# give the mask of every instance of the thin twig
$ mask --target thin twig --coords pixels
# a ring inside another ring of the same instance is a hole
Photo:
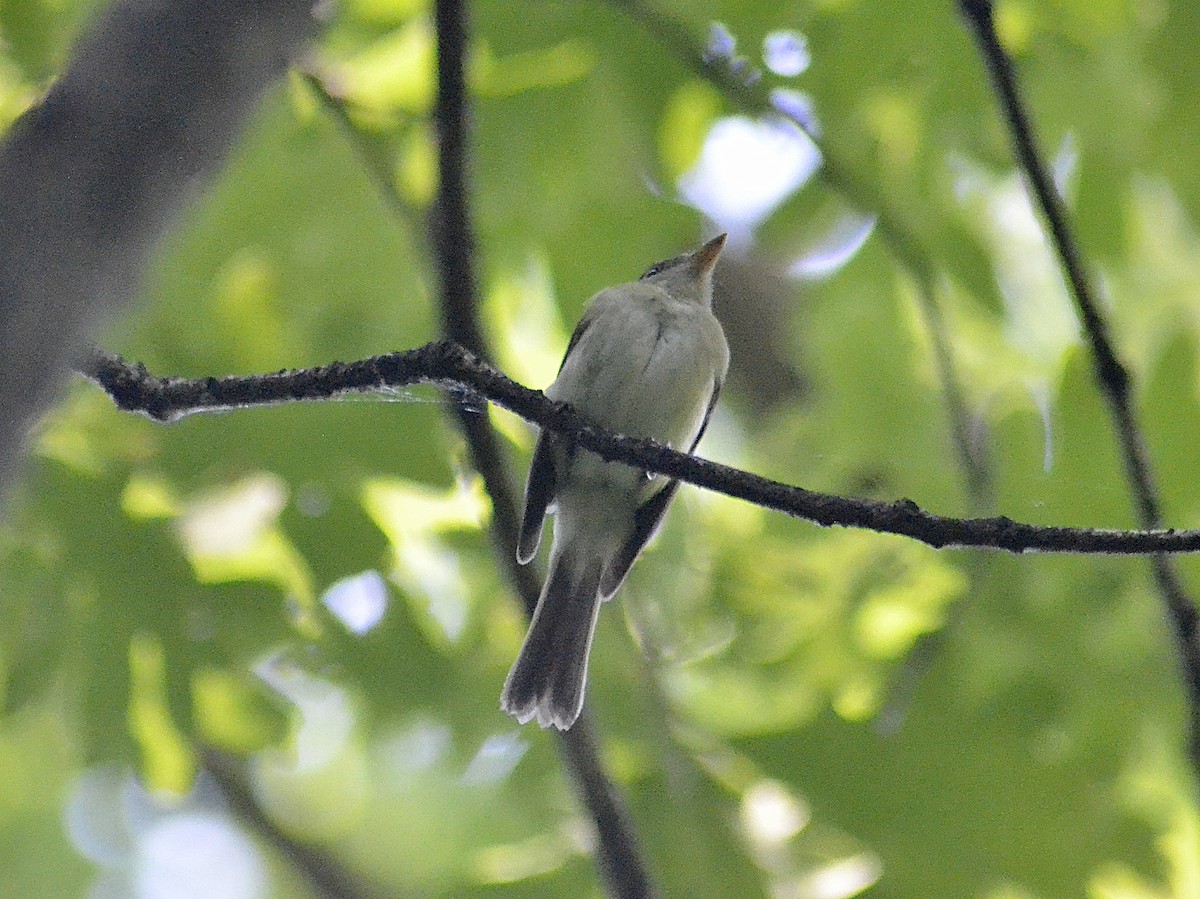
[[[1031,525],[1002,517],[967,519],[944,517],[925,511],[906,498],[890,503],[818,493],[676,451],[652,441],[614,434],[592,426],[569,406],[518,384],[453,342],[439,340],[416,349],[348,363],[255,376],[188,379],[153,377],[145,368],[96,349],[80,370],[104,389],[120,408],[166,422],[197,413],[392,390],[418,383],[458,386],[559,434],[608,460],[621,462],[826,526],[836,525],[906,536],[937,548],[972,547],[1007,551],[1137,555],[1200,551],[1200,530],[1150,530],[1130,531]]]
[[[469,110],[466,81],[466,58],[469,46],[467,0],[437,0],[434,8],[437,48],[437,98],[433,114],[438,146],[439,187],[431,218],[432,245],[441,288],[442,329],[445,336],[483,358],[489,357],[478,318],[478,295],[474,265],[475,243],[469,204]],[[560,753],[596,826],[598,840],[597,865],[610,893],[622,899],[642,899],[656,894],[625,804],[601,766],[590,716],[585,715],[559,737]],[[508,475],[509,467],[487,415],[456,405],[457,413],[473,459],[492,502],[494,543],[530,615],[536,607],[540,591],[530,568],[516,564],[515,551],[519,527],[516,497]]]
[[[353,148],[382,200],[387,204],[390,213],[405,224],[413,237],[420,238],[425,235],[415,207],[403,198],[396,188],[387,151],[377,135],[367,135],[355,122],[344,99],[336,94],[319,74],[310,70],[300,69],[299,74],[334,120]]]
[[[958,0],[961,11],[972,28],[1013,140],[1014,150],[1043,215],[1075,301],[1091,351],[1097,380],[1112,415],[1139,522],[1143,528],[1159,528],[1162,520],[1161,504],[1142,432],[1133,408],[1131,379],[1110,338],[1108,323],[1099,305],[1061,199],[1040,154],[1034,128],[1019,90],[1012,63],[999,41],[994,24],[991,0]],[[1200,773],[1200,615],[1170,561],[1157,556],[1151,560],[1155,581],[1172,623],[1183,672],[1188,687],[1191,725],[1190,752],[1194,768]]]

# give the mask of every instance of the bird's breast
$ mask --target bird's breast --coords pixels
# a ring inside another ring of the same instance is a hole
[[[597,425],[619,433],[652,439],[686,450],[698,432],[715,382],[723,376],[727,358],[720,329],[708,310],[697,305],[655,300],[647,302],[625,302],[600,309],[570,355],[554,384],[545,392],[553,398],[570,403]]]

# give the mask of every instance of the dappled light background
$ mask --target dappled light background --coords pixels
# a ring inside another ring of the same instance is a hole
[[[490,507],[439,392],[426,389],[188,419],[166,427],[118,413],[95,387],[79,382],[36,430],[32,461],[0,537],[0,895],[250,899],[322,895],[313,864],[372,895],[600,896],[591,829],[549,735],[501,715],[497,698],[525,622],[489,540]],[[1031,205],[968,34],[949,1],[638,2],[476,2],[470,73],[481,312],[499,367],[529,387],[547,386],[588,297],[725,230],[716,304],[732,345],[731,378],[700,454],[815,490],[914,502],[945,515],[1001,514],[1038,523],[1125,527],[1134,521],[1121,463],[1062,275]],[[998,556],[932,549],[895,537],[818,527],[685,487],[666,526],[598,627],[588,691],[606,766],[627,799],[653,872],[668,896],[1188,899],[1200,895],[1200,829],[1175,652],[1143,559]],[[136,313],[111,327],[104,345],[165,374],[259,373],[416,347],[438,335],[426,220],[436,188],[433,25],[427,0],[342,0],[308,60],[271,93],[220,175],[158,249]],[[1200,270],[1196,10],[1185,0],[1002,0],[997,25],[1028,92],[1047,155],[1131,371],[1170,526],[1200,527],[1196,458]],[[6,126],[45,90],[101,2],[31,1],[0,6],[0,123]],[[952,433],[932,329],[941,326],[991,486],[971,490]],[[491,411],[521,477],[535,434],[522,420]],[[750,109],[695,67],[700,60],[767,102]],[[678,23],[695,57],[683,56],[661,23]],[[1187,585],[1200,591],[1200,567],[1181,561]]]

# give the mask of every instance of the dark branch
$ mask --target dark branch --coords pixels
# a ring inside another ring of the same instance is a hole
[[[0,147],[0,359],[4,359],[4,377],[0,382],[0,493],[10,484],[31,422],[45,410],[94,332],[135,293],[151,249],[187,201],[211,178],[265,89],[276,81],[313,29],[310,0],[127,0],[109,4],[74,51],[70,62],[42,100],[15,123]]]
[[[1108,323],[1101,311],[1061,199],[1040,154],[1034,128],[1019,90],[1012,64],[995,31],[992,0],[958,0],[962,13],[972,28],[1012,137],[1014,150],[1048,226],[1057,253],[1065,273],[1091,349],[1097,381],[1108,404],[1118,438],[1140,525],[1145,528],[1161,527],[1162,509],[1142,432],[1132,405],[1130,376],[1110,340]],[[1151,559],[1155,581],[1170,618],[1188,690],[1191,713],[1191,755],[1194,768],[1200,773],[1200,615],[1170,560],[1158,557]]]
[[[349,363],[256,376],[189,379],[153,377],[142,367],[96,349],[81,372],[103,388],[123,410],[139,412],[160,421],[174,421],[189,414],[396,389],[418,383],[452,385],[493,402],[534,423],[564,435],[607,460],[619,461],[825,526],[838,525],[906,536],[935,547],[973,547],[1016,552],[1046,552],[1100,554],[1190,553],[1200,551],[1200,531],[1171,529],[1134,531],[1038,526],[1004,518],[957,519],[931,514],[907,499],[889,503],[833,496],[803,489],[670,449],[651,441],[613,434],[594,427],[570,408],[511,380],[469,352],[447,340],[414,349]]]
[[[467,0],[437,0],[435,7],[438,89],[434,117],[438,146],[439,189],[432,212],[431,235],[440,288],[443,335],[482,358],[489,357],[478,318],[474,233],[469,205],[469,109],[466,82],[466,57],[469,50]],[[612,896],[637,899],[655,894],[630,820],[622,801],[601,766],[589,717],[584,717],[559,737],[559,748],[598,830],[597,864]],[[517,501],[508,474],[509,466],[487,415],[456,405],[457,415],[477,470],[483,479],[493,507],[493,535],[496,551],[505,564],[529,614],[536,608],[540,590],[530,567],[516,564],[515,551],[519,527]]]
[[[244,764],[237,759],[216,749],[205,748],[201,750],[205,768],[218,784],[232,812],[262,840],[285,859],[306,880],[314,895],[326,899],[370,899],[381,894],[368,888],[358,877],[325,851],[299,842],[282,831],[262,809],[248,783]]]
[[[441,282],[442,328],[445,336],[481,356],[486,357],[485,346],[477,315],[477,288],[474,268],[475,242],[467,191],[469,142],[465,68],[467,45],[466,0],[439,0],[435,5],[438,69],[438,93],[434,116],[438,148],[439,187],[431,223],[435,257]]]
[[[435,273],[439,283],[442,334],[480,358],[489,357],[477,316],[477,286],[474,266],[475,246],[467,186],[469,144],[467,99],[464,70],[467,47],[465,0],[440,0],[435,5],[438,70],[438,94],[433,114],[438,146],[439,189],[429,217]],[[540,591],[533,571],[515,563],[514,553],[518,532],[517,500],[509,476],[510,467],[487,417],[455,403],[454,408],[476,469],[480,473],[493,504],[493,539],[498,557],[504,561],[530,615]],[[382,183],[394,194],[391,178]]]
[[[1039,152],[1033,126],[1019,94],[1012,65],[995,34],[991,0],[960,0],[960,6],[973,29],[1012,135],[1015,152],[1045,218],[1084,325],[1084,333],[1091,347],[1098,380],[1116,415],[1139,505],[1140,518],[1148,524],[1160,519],[1159,503],[1130,408],[1130,377],[1112,345],[1107,322],[1099,309],[1076,242],[1071,232],[1062,202]]]

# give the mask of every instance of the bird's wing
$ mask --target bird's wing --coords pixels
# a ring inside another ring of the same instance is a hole
[[[707,407],[699,428],[687,452],[693,454],[700,441],[704,435],[718,400],[722,389],[722,380],[718,379],[714,381],[713,390]]]
[[[575,348],[584,334],[591,325],[595,318],[593,311],[590,307],[581,318],[576,327],[570,339],[559,369],[560,372]]]
[[[540,544],[545,517],[556,491],[556,474],[552,441],[555,435],[544,430],[540,435],[536,444],[526,484],[524,510],[519,533],[516,557],[520,564],[526,564],[535,556]]]
[[[606,600],[615,595],[641,551],[657,532],[679,485],[679,481],[671,480],[638,508],[634,515],[634,527],[626,541],[605,569],[600,584],[600,594]],[[707,427],[721,391],[721,381],[716,381],[702,422],[688,450],[689,455],[695,450]]]
[[[557,476],[554,458],[554,434],[542,430],[535,447],[526,484],[524,510],[518,539],[517,559],[520,564],[526,564],[535,556],[539,547],[546,514],[555,497]],[[571,337],[560,367],[560,372],[585,332],[594,320],[593,316],[584,314]]]

